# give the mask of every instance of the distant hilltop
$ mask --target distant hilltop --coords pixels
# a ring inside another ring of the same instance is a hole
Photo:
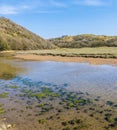
[[[46,40],[35,34],[21,26],[17,24],[6,18],[2,17],[0,19],[0,50],[30,50],[34,49],[32,50],[41,49],[49,49],[54,47],[54,45],[53,45]]]
[[[74,36],[63,36],[59,38],[54,38],[47,40],[44,39],[34,33],[33,33],[25,28],[17,24],[6,18],[2,17],[0,17],[0,50],[29,50],[46,49],[61,48],[73,48],[90,47],[100,47],[104,46],[113,47],[117,47],[117,36],[108,36],[100,35],[86,34]]]
[[[101,35],[85,34],[81,34],[83,35],[69,36],[63,36],[59,38],[57,38],[49,39],[50,42],[57,46],[61,48],[74,48],[89,47],[100,47],[104,46],[111,47],[117,47],[117,36],[109,36]]]

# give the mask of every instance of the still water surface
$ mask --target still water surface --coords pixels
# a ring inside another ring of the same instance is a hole
[[[105,65],[92,65],[88,63],[71,63],[48,61],[42,61],[44,62],[38,61],[26,61],[10,60],[2,59],[1,62],[7,64],[9,64],[16,67],[20,67],[24,69],[25,70],[20,72],[13,78],[16,78],[12,81],[15,81],[20,82],[20,80],[17,80],[17,77],[19,77],[23,79],[27,79],[33,82],[40,82],[51,83],[48,85],[55,84],[60,85],[65,84],[71,90],[75,90],[73,91],[79,90],[91,92],[95,93],[99,92],[101,93],[105,91],[106,93],[104,94],[111,93],[113,90],[114,94],[117,90],[117,66]],[[2,70],[1,66],[0,69]]]

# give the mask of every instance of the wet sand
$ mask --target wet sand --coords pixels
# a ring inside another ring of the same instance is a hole
[[[109,59],[99,58],[91,58],[77,57],[68,57],[56,56],[52,56],[48,55],[44,56],[32,54],[17,54],[13,57],[22,59],[26,60],[30,60],[45,61],[53,61],[68,62],[78,62],[87,63],[85,62],[92,64],[98,64],[96,65],[100,64],[104,64],[117,65],[117,59],[107,58]]]

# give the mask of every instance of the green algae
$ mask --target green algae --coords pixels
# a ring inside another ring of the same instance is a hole
[[[3,104],[0,104],[0,114],[4,114],[6,112],[4,108],[3,109]]]
[[[0,94],[0,98],[7,98],[8,94],[9,93],[4,92]]]

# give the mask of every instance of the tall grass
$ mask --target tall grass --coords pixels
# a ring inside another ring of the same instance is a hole
[[[38,50],[22,51],[18,51],[15,53],[20,54],[29,54],[44,55],[48,55],[57,56],[61,56],[76,57],[93,57],[97,58],[95,57],[99,58],[97,57],[104,58],[117,58],[117,47],[98,47],[96,48],[81,48],[73,49],[65,48],[59,49],[43,50]]]

